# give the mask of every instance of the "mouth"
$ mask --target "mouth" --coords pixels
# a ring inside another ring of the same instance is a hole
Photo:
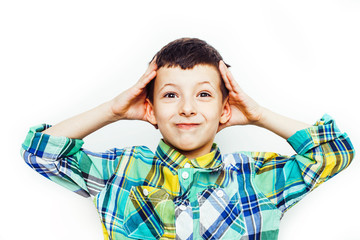
[[[180,129],[188,130],[191,129],[195,128],[201,124],[195,123],[180,123],[175,125]]]

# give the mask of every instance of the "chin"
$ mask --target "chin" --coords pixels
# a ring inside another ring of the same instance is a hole
[[[188,152],[196,150],[202,147],[203,145],[197,142],[185,141],[183,141],[181,142],[175,146],[178,149],[182,151]]]
[[[176,148],[180,150],[180,151],[189,152],[194,150],[197,149],[192,146],[185,145],[187,146],[182,145]]]

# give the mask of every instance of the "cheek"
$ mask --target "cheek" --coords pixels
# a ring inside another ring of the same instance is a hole
[[[159,110],[155,111],[155,116],[157,121],[161,123],[165,123],[169,121],[174,114],[174,107],[168,106],[170,105],[163,104],[159,104],[158,103],[157,108]]]
[[[219,121],[221,116],[222,111],[221,106],[220,106],[217,104],[209,104],[201,106],[201,111],[204,117],[209,121]]]

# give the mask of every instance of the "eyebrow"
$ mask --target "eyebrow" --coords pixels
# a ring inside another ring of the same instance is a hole
[[[166,84],[162,86],[159,90],[160,91],[164,88],[168,86],[178,87],[178,85],[174,83],[166,83]],[[213,85],[212,85],[210,81],[206,80],[198,83],[196,84],[198,85],[208,84],[214,89],[215,89]]]
[[[162,86],[159,90],[160,91],[167,86],[172,86],[177,87],[177,85],[173,83],[166,83],[166,84]]]
[[[213,85],[212,85],[210,81],[206,80],[204,81],[203,81],[197,84],[198,85],[208,84],[214,89],[215,89]]]

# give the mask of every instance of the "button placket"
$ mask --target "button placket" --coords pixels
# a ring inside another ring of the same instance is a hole
[[[184,168],[190,168],[191,164],[190,166],[190,163],[185,163]]]
[[[181,187],[184,192],[188,191],[189,186],[193,180],[193,176],[195,169],[193,168],[180,168],[182,169],[178,169],[178,177],[180,184]]]

